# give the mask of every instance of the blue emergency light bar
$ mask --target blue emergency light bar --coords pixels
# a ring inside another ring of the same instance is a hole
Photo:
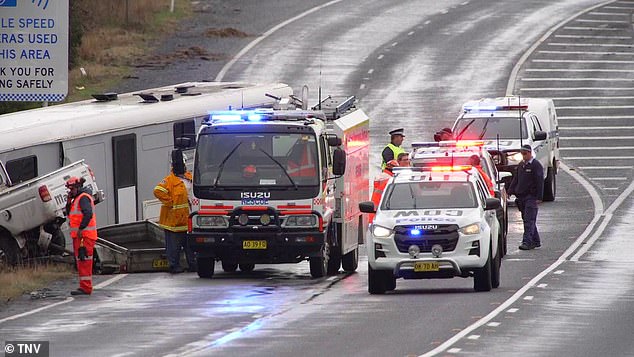
[[[261,109],[244,110],[211,111],[205,119],[205,123],[250,123],[275,120],[284,121],[303,121],[313,119],[325,120],[325,115],[321,112],[297,110],[275,110],[267,108],[259,108]]]

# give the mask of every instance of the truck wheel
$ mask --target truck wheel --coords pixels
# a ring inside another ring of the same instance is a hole
[[[556,176],[554,171],[554,167],[549,167],[547,170],[547,176],[544,182],[544,186],[543,199],[545,201],[554,201],[556,194]]]
[[[255,264],[239,264],[239,267],[242,272],[251,272],[254,270],[255,266]]]
[[[338,274],[342,259],[341,254],[341,245],[330,249],[330,255],[328,261],[327,271],[327,275],[336,275]],[[331,222],[329,225],[326,240],[326,242],[337,242],[336,228],[335,224]]]
[[[13,267],[21,263],[21,257],[19,248],[14,238],[10,236],[2,235],[0,238],[0,269],[7,267]]]
[[[355,249],[349,252],[343,256],[342,264],[344,271],[349,272],[355,272],[358,267],[359,250],[358,245]]]
[[[238,268],[238,264],[236,263],[230,263],[223,261],[221,263],[223,271],[228,272],[235,272]]]
[[[368,264],[368,290],[370,294],[384,294],[388,289],[389,281],[388,283],[388,278],[392,278],[390,277],[391,271],[375,270]]]
[[[202,278],[208,278],[208,279],[212,278],[214,274],[215,264],[214,259],[212,258],[204,258],[198,257],[197,260],[197,272],[199,277]]]
[[[490,291],[492,288],[492,280],[491,282],[492,268],[491,249],[489,249],[488,257],[484,267],[474,270],[474,291]]]
[[[500,279],[501,257],[501,250],[502,252],[501,246],[498,245],[497,253],[495,258],[492,260],[491,275],[491,282],[492,288],[498,288],[500,284]],[[501,239],[503,237],[500,237],[500,241]]]
[[[325,242],[323,247],[322,256],[318,257],[310,257],[309,260],[310,273],[313,278],[320,278],[326,275],[329,262],[330,253],[329,246],[328,242]]]

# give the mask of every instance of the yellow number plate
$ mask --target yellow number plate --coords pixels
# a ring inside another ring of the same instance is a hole
[[[439,271],[439,263],[437,262],[416,262],[414,266],[414,271],[417,272]]]
[[[155,268],[159,269],[162,268],[168,268],[169,266],[167,259],[154,259],[152,263],[152,267]]]
[[[243,241],[243,249],[267,249],[267,241],[265,240],[247,240]]]

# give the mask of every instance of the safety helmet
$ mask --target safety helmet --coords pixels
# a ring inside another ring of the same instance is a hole
[[[386,167],[391,168],[395,167],[399,167],[400,166],[398,162],[399,161],[392,159],[394,160],[391,160],[386,163]]]
[[[257,173],[256,166],[254,165],[247,165],[243,170],[243,176],[248,177],[253,177]]]
[[[75,176],[71,176],[66,182],[65,185],[68,189],[69,188],[80,186],[82,185],[82,182],[80,178]]]

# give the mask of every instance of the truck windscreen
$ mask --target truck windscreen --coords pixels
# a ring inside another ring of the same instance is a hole
[[[460,118],[456,123],[454,130],[455,138],[461,140],[476,140],[480,139],[495,140],[499,134],[500,139],[520,139],[520,125],[517,117],[490,117],[468,118]],[[523,139],[528,138],[526,124],[523,117],[521,121],[522,128],[521,130]]]
[[[222,188],[263,187],[271,189],[297,189],[301,186],[319,186],[319,166],[316,136],[310,134],[261,132],[257,133],[212,133],[199,136],[194,167],[194,185]]]
[[[386,198],[382,201],[381,210],[425,209],[439,209],[472,208],[477,207],[476,196],[472,186],[466,182],[435,182],[426,181],[422,182],[398,183],[391,185],[386,194]]]

